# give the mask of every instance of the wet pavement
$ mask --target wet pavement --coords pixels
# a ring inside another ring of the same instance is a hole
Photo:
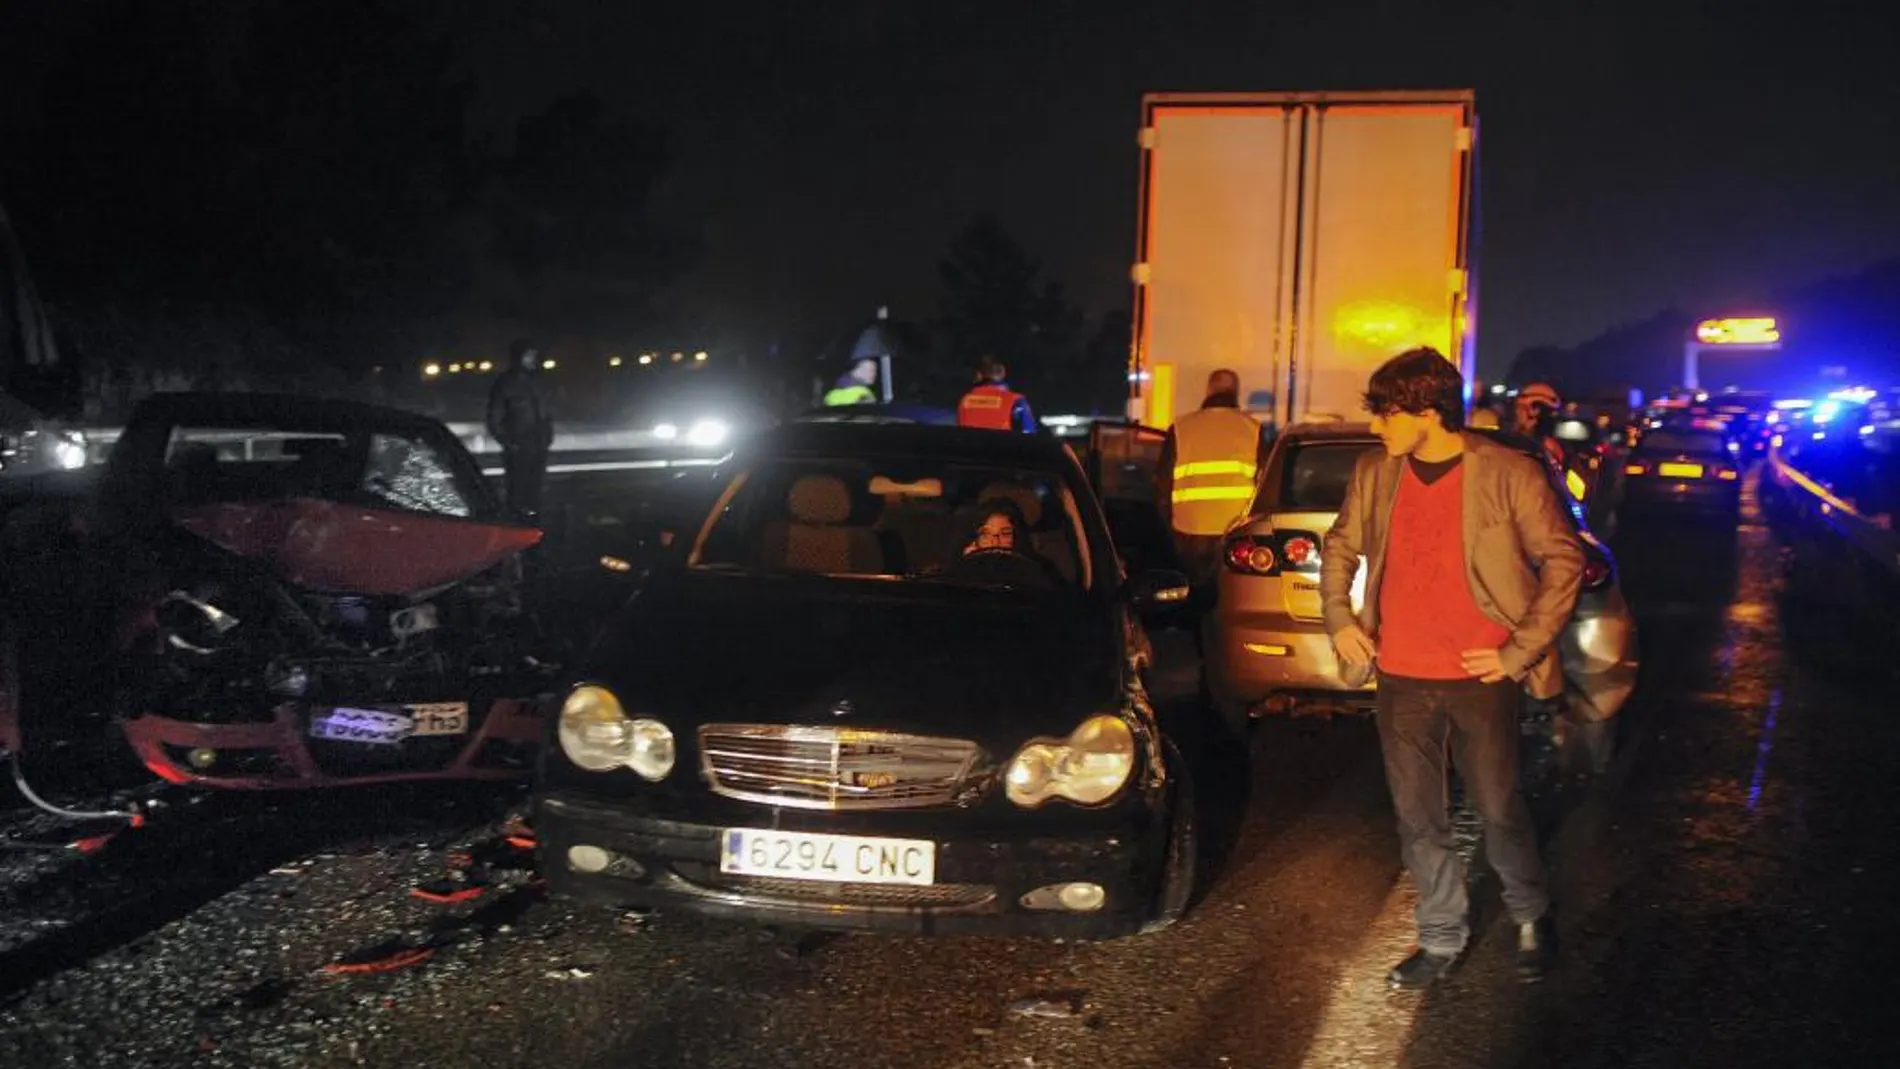
[[[530,870],[498,862],[482,895],[445,905],[411,889],[455,873],[499,838],[508,803],[407,790],[266,806],[176,800],[172,826],[157,822],[86,858],[62,853],[0,855],[0,1065],[411,1066],[1118,1066],[1900,1065],[1882,982],[1900,939],[1886,913],[1899,890],[1900,722],[1893,636],[1858,635],[1825,613],[1786,617],[1775,596],[1776,550],[1768,532],[1653,524],[1618,532],[1624,586],[1643,619],[1644,682],[1619,725],[1621,753],[1606,775],[1577,779],[1540,752],[1528,772],[1557,890],[1561,959],[1543,985],[1516,984],[1492,880],[1479,875],[1480,935],[1462,972],[1424,997],[1387,992],[1383,972],[1410,949],[1410,911],[1370,724],[1351,720],[1269,723],[1257,734],[1252,782],[1213,789],[1234,817],[1214,827],[1211,888],[1183,924],[1160,934],[1091,945],[1010,938],[790,937],[670,915],[625,916],[545,902]],[[0,839],[52,833],[18,811],[0,815]],[[150,892],[160,875],[191,885],[190,894]]]

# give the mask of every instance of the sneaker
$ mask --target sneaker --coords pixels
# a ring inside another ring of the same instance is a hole
[[[1454,972],[1461,959],[1461,954],[1438,954],[1421,948],[1391,970],[1388,978],[1391,988],[1405,990],[1417,990],[1425,988]]]
[[[1527,983],[1539,982],[1547,972],[1556,949],[1556,939],[1555,930],[1549,918],[1545,917],[1533,922],[1516,924],[1517,936],[1515,958],[1516,968],[1520,981]]]

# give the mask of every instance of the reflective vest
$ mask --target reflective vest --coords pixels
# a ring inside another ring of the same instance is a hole
[[[1010,431],[1014,429],[1013,415],[1018,401],[1024,397],[1004,385],[987,383],[976,387],[965,394],[958,406],[958,425],[965,427]]]
[[[860,384],[852,384],[831,389],[824,396],[824,406],[841,406],[877,403],[878,395],[868,387]]]
[[[1181,418],[1174,424],[1175,452],[1171,495],[1172,525],[1177,532],[1190,535],[1218,536],[1247,509],[1255,491],[1262,428],[1257,420],[1236,408],[1216,407],[1200,409]]]

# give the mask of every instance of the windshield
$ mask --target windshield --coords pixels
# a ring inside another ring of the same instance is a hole
[[[407,432],[369,429],[338,431],[296,431],[264,427],[213,427],[177,426],[170,431],[163,465],[172,501],[183,504],[304,497],[455,517],[474,516],[480,499],[443,443]]]
[[[690,568],[942,582],[967,586],[1045,589],[1088,587],[1090,563],[1075,501],[1059,476],[1052,472],[960,464],[925,458],[768,460],[737,474],[718,504],[688,559]]]
[[[1663,453],[1708,456],[1726,456],[1726,444],[1724,436],[1718,433],[1688,431],[1658,430],[1646,435],[1636,447],[1639,452],[1655,454]]]
[[[1377,443],[1364,441],[1289,443],[1278,484],[1264,486],[1254,511],[1337,511],[1342,505],[1357,459]]]

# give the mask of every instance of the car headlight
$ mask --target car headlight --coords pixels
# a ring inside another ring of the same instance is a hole
[[[56,465],[63,470],[77,470],[86,466],[88,456],[87,443],[83,435],[76,432],[69,432],[62,435],[54,447],[53,454]]]
[[[1010,762],[1005,777],[1007,795],[1012,802],[1024,808],[1034,808],[1056,796],[1083,805],[1100,805],[1116,795],[1134,772],[1137,753],[1135,739],[1129,725],[1118,715],[1097,715],[1087,720],[1065,739],[1039,738],[1026,743]]]
[[[662,441],[673,441],[679,436],[679,428],[673,423],[660,423],[653,428],[652,433],[653,437]]]
[[[584,686],[576,688],[565,700],[559,717],[558,734],[563,753],[577,766],[588,771],[606,771],[626,766],[647,780],[657,782],[665,778],[675,764],[676,750],[673,733],[659,720],[628,718],[615,694],[602,687]]]
[[[731,430],[725,422],[715,419],[703,419],[694,423],[687,434],[689,443],[696,446],[715,446],[723,444]]]

